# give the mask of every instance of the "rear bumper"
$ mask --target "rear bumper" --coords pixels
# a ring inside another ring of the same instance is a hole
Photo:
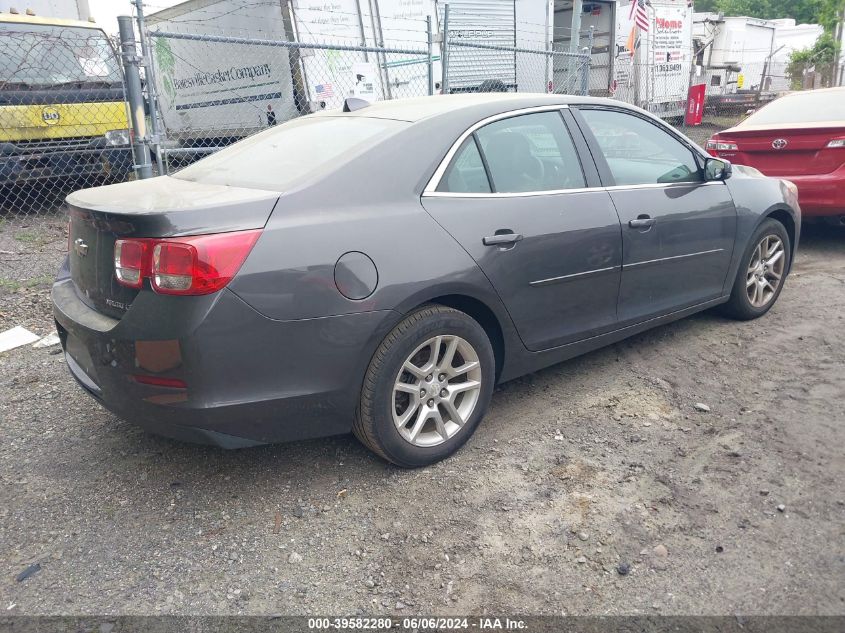
[[[813,217],[836,216],[845,214],[845,165],[843,167],[829,174],[802,176],[775,176],[779,178],[789,180],[797,186],[799,202],[804,218]]]
[[[19,184],[37,180],[93,177],[124,177],[133,167],[132,153],[130,147],[105,147],[100,148],[66,151],[48,151],[36,153],[0,153],[0,186]]]
[[[79,298],[71,279],[59,277],[52,290],[54,314],[70,372],[81,386],[107,409],[126,420],[152,432],[177,439],[229,448],[342,434],[350,431],[363,375],[375,346],[394,322],[392,311],[383,311],[295,321],[274,321],[261,315],[228,290],[206,297],[184,297],[184,302],[146,292],[140,293],[123,319],[115,320],[93,311]],[[136,375],[165,377],[185,381],[185,389],[137,383]]]

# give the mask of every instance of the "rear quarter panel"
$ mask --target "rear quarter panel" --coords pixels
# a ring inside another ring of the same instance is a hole
[[[461,295],[480,301],[497,316],[506,345],[519,344],[509,317],[488,279],[462,247],[424,210],[420,198],[423,187],[456,137],[475,119],[472,114],[447,121],[424,121],[411,126],[401,138],[376,148],[354,161],[282,195],[262,235],[241,270],[228,287],[261,314],[274,320],[289,321],[375,311],[391,311],[394,325],[417,306],[440,296]],[[350,252],[365,253],[377,268],[377,285],[371,294],[361,299],[349,299],[336,288],[335,269],[341,256]],[[373,342],[373,350],[383,335],[383,331]]]

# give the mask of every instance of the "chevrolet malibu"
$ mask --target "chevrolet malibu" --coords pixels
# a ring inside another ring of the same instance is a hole
[[[405,468],[430,464],[455,452],[472,435],[488,408],[494,385],[714,306],[739,320],[760,317],[772,307],[783,288],[798,241],[801,219],[794,185],[712,157],[647,112],[609,100],[553,95],[467,94],[392,101],[305,116],[243,140],[170,176],[84,190],[70,195],[69,255],[51,291],[55,316],[69,371],[85,390],[116,415],[162,435],[231,448],[352,432],[378,455]]]

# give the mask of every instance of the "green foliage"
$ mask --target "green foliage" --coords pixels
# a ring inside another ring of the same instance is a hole
[[[831,33],[824,33],[812,48],[793,51],[790,56],[790,61],[786,70],[791,79],[792,89],[801,89],[804,70],[814,67],[830,66],[835,61],[837,53],[836,43]]]
[[[727,16],[745,16],[765,19],[794,18],[797,23],[813,23],[822,24],[827,32],[832,33],[843,6],[845,0],[698,0],[693,7],[699,12],[722,12]]]

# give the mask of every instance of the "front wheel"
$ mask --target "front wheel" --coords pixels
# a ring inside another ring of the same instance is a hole
[[[377,350],[367,370],[353,430],[360,441],[383,458],[403,467],[417,467],[431,464],[452,454],[467,441],[483,417],[490,402],[495,376],[495,362],[491,344],[483,328],[467,314],[445,306],[428,305],[410,314],[388,334]]]
[[[758,228],[753,235],[740,263],[730,300],[723,307],[723,312],[728,316],[743,320],[755,319],[766,313],[774,304],[779,296],[789,269],[791,252],[789,236],[784,226],[776,220],[767,219]]]

